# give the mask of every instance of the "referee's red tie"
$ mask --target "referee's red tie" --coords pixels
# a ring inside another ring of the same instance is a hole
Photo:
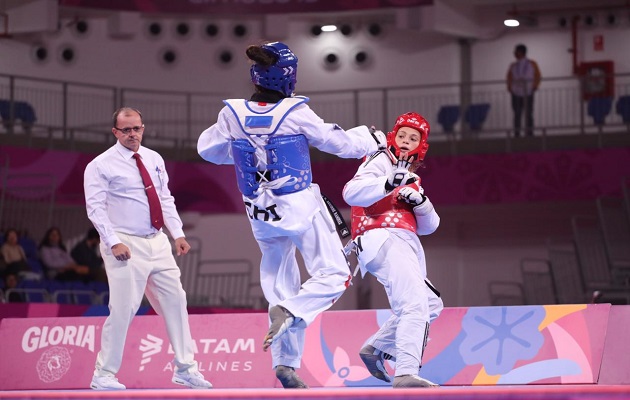
[[[137,165],[140,172],[147,196],[150,210],[151,225],[158,230],[162,228],[164,224],[162,211],[160,201],[155,188],[152,182],[151,178],[138,153],[134,153],[133,156],[136,160]]]

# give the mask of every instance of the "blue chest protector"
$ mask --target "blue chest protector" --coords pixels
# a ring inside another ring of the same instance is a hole
[[[238,187],[242,194],[250,198],[258,196],[261,182],[266,181],[274,194],[279,195],[297,192],[308,188],[312,181],[312,172],[308,142],[305,136],[301,134],[289,135],[276,135],[278,129],[288,114],[297,106],[308,101],[308,98],[296,96],[292,98],[287,98],[283,100],[264,112],[258,112],[251,109],[245,100],[225,100],[224,102],[237,118],[241,129],[247,136],[266,137],[266,143],[264,147],[267,158],[267,167],[257,159],[255,147],[249,139],[237,139],[232,141],[231,146],[236,173]]]

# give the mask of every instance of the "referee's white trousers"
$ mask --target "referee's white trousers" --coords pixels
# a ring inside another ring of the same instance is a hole
[[[301,319],[289,331],[271,344],[273,366],[283,365],[299,369],[304,346],[305,328],[321,313],[330,308],[346,289],[350,283],[350,272],[340,239],[329,216],[325,209],[315,214],[311,228],[302,234],[288,237],[278,237],[258,240],[262,255],[260,270],[262,290],[270,306],[280,305],[290,311],[295,317]],[[296,257],[296,248],[299,250],[310,278],[301,284],[300,272]]]
[[[429,325],[443,310],[443,302],[426,284],[427,276],[424,252],[416,235],[408,231],[391,229],[389,238],[382,246],[376,258],[366,265],[366,269],[384,286],[393,314],[366,343],[394,357],[396,361],[396,375],[417,374],[422,362],[424,347],[428,338]]]
[[[180,270],[173,257],[171,245],[165,233],[161,232],[151,239],[117,233],[124,244],[130,248],[131,258],[125,261],[118,261],[101,242],[101,250],[108,279],[110,293],[109,308],[110,314],[103,325],[101,335],[101,348],[96,361],[95,376],[113,376],[118,372],[122,363],[125,343],[129,327],[140,306],[146,289],[146,296],[154,310],[164,318],[168,336],[175,355],[174,360],[176,371],[181,372],[188,370],[192,372],[197,371],[197,364],[194,359],[194,344],[191,336],[188,318],[186,296],[180,281]]]

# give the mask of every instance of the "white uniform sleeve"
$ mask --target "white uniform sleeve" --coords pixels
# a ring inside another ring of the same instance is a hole
[[[98,231],[101,238],[108,249],[117,244],[122,242],[117,236],[107,213],[107,195],[109,183],[106,172],[101,169],[106,167],[94,161],[88,164],[84,172],[84,191],[88,217]]]
[[[417,226],[416,233],[419,235],[428,235],[434,232],[438,227],[440,222],[440,218],[436,212],[434,207],[428,198],[424,202],[413,209],[416,217]]]
[[[378,151],[378,145],[370,133],[368,127],[364,126],[359,126],[348,130],[344,130],[336,124],[326,123],[306,105],[302,105],[294,110],[291,120],[287,119],[286,123],[290,124],[295,123],[299,124],[296,131],[305,135],[310,145],[324,152],[332,154],[342,158],[360,158]]]
[[[231,129],[230,118],[234,116],[226,106],[220,112],[216,123],[203,131],[198,140],[197,146],[198,154],[205,160],[217,164],[234,164],[231,152],[231,134],[230,136]]]
[[[343,197],[346,203],[353,206],[367,207],[384,198],[387,194],[385,190],[385,184],[388,174],[391,172],[392,166],[390,159],[384,152],[378,152],[368,159],[360,166],[352,179],[344,186],[343,193]]]

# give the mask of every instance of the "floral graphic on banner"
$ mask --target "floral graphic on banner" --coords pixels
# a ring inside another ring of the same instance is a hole
[[[488,314],[484,308],[471,308],[464,318],[461,329],[466,333],[466,337],[459,348],[465,363],[469,365],[479,363],[483,365],[488,373],[493,375],[502,374],[510,371],[519,359],[526,360],[532,359],[539,351],[544,340],[542,333],[538,331],[538,327],[544,318],[545,314],[543,307],[528,308],[518,307],[501,307]]]
[[[507,156],[503,155],[489,155],[485,157],[470,156],[462,157],[459,162],[457,168],[459,172],[465,179],[465,194],[469,199],[482,200],[482,202],[500,202],[502,199],[520,197],[526,184],[525,180],[529,173],[530,164],[529,166],[526,156],[520,155]]]
[[[429,343],[425,352],[421,375],[442,385],[489,385],[545,383],[596,383],[603,349],[592,345],[604,340],[609,304],[596,305],[569,305],[449,308],[432,324]],[[367,337],[378,330],[391,314],[390,310],[376,310],[373,317],[351,327],[345,327],[338,313],[325,313],[313,322],[307,331],[304,359],[300,375],[325,387],[350,386],[386,386],[390,384],[372,378],[357,354]],[[388,362],[386,368],[393,377],[395,364]],[[340,329],[351,329],[341,334]]]
[[[582,154],[570,156],[567,154],[559,154],[555,158],[543,163],[538,163],[534,168],[532,183],[529,189],[528,197],[534,201],[543,198],[556,197],[560,199],[567,194],[572,197],[582,195],[590,197],[596,197],[601,193],[596,183],[597,179],[594,175],[592,163],[590,159],[593,155],[589,154]]]

